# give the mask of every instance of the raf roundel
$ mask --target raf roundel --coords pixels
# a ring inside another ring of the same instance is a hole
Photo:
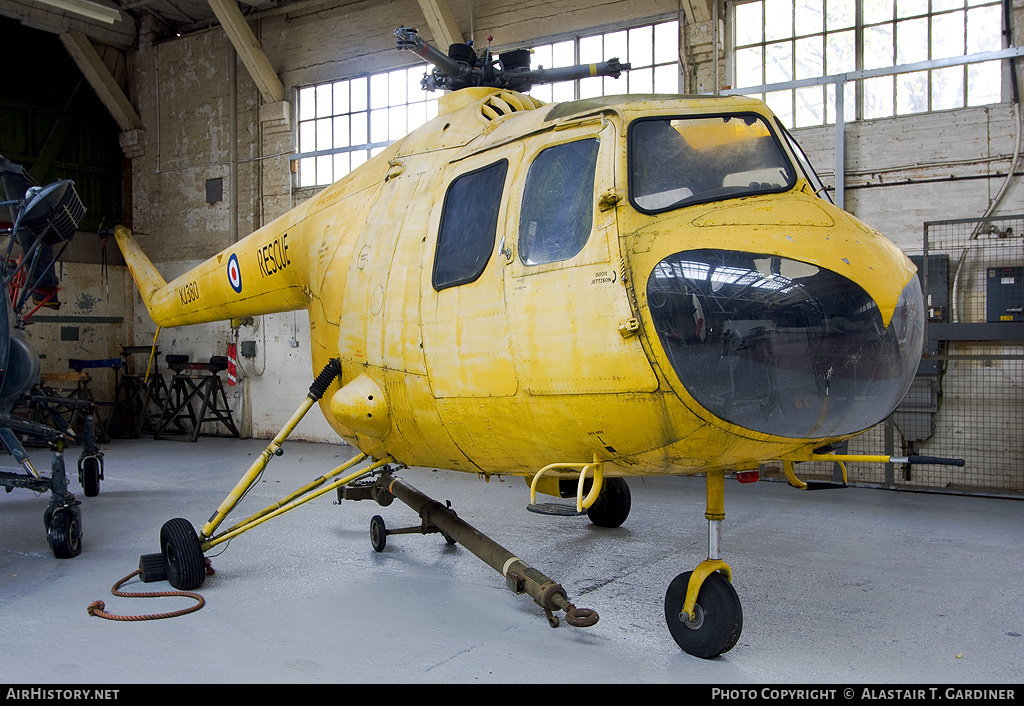
[[[229,283],[234,291],[237,293],[241,293],[242,289],[242,282],[239,262],[236,254],[232,254],[229,259],[227,267],[227,274]]]

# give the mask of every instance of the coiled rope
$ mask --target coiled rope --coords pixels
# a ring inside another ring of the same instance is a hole
[[[119,597],[130,598],[187,597],[196,601],[195,605],[180,610],[164,613],[141,615],[119,615],[107,613],[103,601],[97,600],[88,606],[87,611],[90,615],[114,621],[130,622],[163,619],[185,615],[200,610],[205,604],[205,600],[200,594],[188,591],[169,591],[128,593],[118,590],[126,583],[141,572],[137,570],[115,583],[111,590],[112,595]],[[209,559],[206,559],[206,575],[211,575],[215,572],[210,565]]]

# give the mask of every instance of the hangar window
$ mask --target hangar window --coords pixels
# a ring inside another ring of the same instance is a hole
[[[996,103],[1001,100],[1001,62],[996,60],[950,64],[947,60],[1001,50],[1001,10],[999,0],[756,0],[732,4],[733,85],[741,89],[914,64],[920,69],[894,75],[871,76],[844,83],[843,103],[845,120],[869,119]],[[802,128],[836,123],[836,83],[827,82],[754,94],[762,97],[786,125]]]
[[[424,72],[423,65],[301,88],[297,95],[298,129],[298,187],[309,187],[325,185],[338,180],[392,142],[404,136],[437,115],[437,96],[422,90],[420,83]]]
[[[680,93],[680,75],[678,63],[678,43],[679,23],[673,20],[630,28],[576,37],[533,47],[531,62],[532,68],[554,68],[581,64],[598,63],[615,57],[631,64],[631,70],[622,74],[618,79],[607,77],[593,77],[547,85],[534,86],[529,95],[546,102],[566,101],[596,97],[604,95],[666,93]]]
[[[297,154],[293,157],[298,163],[297,187],[308,188],[331,184],[359,166],[394,141],[401,138],[437,115],[437,93],[424,91],[420,83],[428,67],[421,65],[300,88],[296,100],[298,135]],[[529,94],[545,102],[583,99],[609,94],[640,93],[679,93],[678,42],[679,22],[672,20],[612,31],[572,37],[532,47],[531,66],[550,68],[600,62],[615,56],[633,67],[618,78],[597,77],[534,87]]]
[[[550,147],[542,151],[531,165],[526,179],[520,216],[519,239],[519,258],[527,265],[547,263],[570,259],[581,251],[589,238],[593,223],[594,184],[599,143],[598,139],[586,139]]]
[[[446,193],[440,223],[432,279],[433,287],[439,291],[445,288],[469,283],[478,279],[483,272],[495,246],[498,219],[508,161],[501,160],[483,168],[461,175],[451,182]]]

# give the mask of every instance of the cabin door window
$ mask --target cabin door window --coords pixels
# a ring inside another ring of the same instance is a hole
[[[435,290],[440,291],[445,288],[469,283],[478,279],[483,272],[494,249],[499,212],[508,162],[502,160],[493,164],[460,176],[452,182],[446,193],[438,236],[432,281]]]
[[[520,260],[528,266],[567,260],[581,252],[590,236],[593,225],[594,186],[599,144],[598,139],[587,139],[554,146],[543,150],[531,164],[525,183],[518,238]]]

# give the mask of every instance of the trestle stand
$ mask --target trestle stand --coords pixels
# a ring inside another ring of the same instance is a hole
[[[385,472],[373,487],[339,489],[339,499],[355,499],[372,498],[382,505],[390,504],[392,497],[397,498],[417,512],[421,519],[420,527],[387,530],[381,516],[374,516],[370,526],[371,542],[376,551],[384,551],[387,535],[415,533],[425,534],[439,533],[451,544],[458,543],[505,577],[507,587],[515,594],[526,593],[543,609],[552,627],[558,627],[560,621],[555,611],[564,611],[566,622],[575,627],[589,627],[597,622],[599,617],[595,610],[578,608],[568,601],[564,588],[480,532],[460,518],[451,507],[430,498],[390,472]]]
[[[209,363],[189,363],[186,356],[167,356],[168,365],[175,371],[154,435],[155,439],[166,438],[172,424],[177,431],[188,435],[189,441],[196,442],[204,423],[217,422],[225,427],[229,435],[235,438],[239,436],[219,373],[227,368],[227,359],[222,356],[212,356]],[[200,405],[197,412],[193,405],[196,401]]]
[[[681,574],[672,581],[666,593],[665,602],[666,621],[673,638],[682,649],[692,655],[703,658],[717,657],[731,649],[738,641],[742,628],[742,609],[736,592],[732,585],[732,570],[721,558],[721,529],[724,518],[724,471],[710,471],[706,474],[707,496],[707,507],[705,515],[708,522],[708,558],[699,564],[694,571]]]

